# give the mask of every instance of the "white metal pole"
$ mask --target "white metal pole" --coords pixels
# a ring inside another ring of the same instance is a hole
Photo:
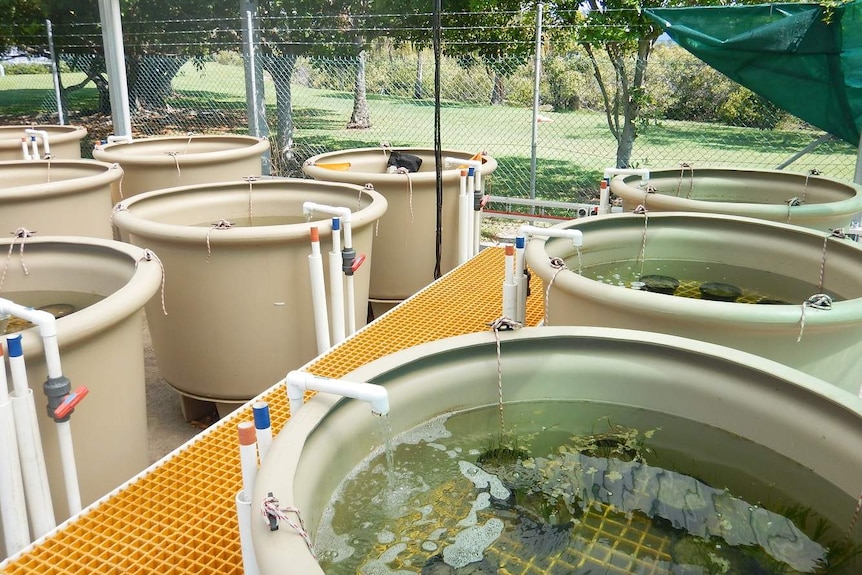
[[[460,169],[459,192],[459,205],[458,254],[458,261],[460,265],[469,259],[469,231],[470,203],[472,199],[467,194],[467,169]]]
[[[533,112],[531,132],[531,161],[530,184],[530,199],[536,199],[537,159],[538,119],[539,113],[540,91],[541,65],[542,28],[543,2],[539,1],[536,7],[537,12],[534,77],[533,98]]]
[[[474,178],[474,201],[475,203],[473,215],[473,223],[471,228],[472,234],[470,250],[471,250],[471,256],[478,254],[480,246],[482,211],[482,207],[481,203],[483,194],[482,187],[481,164],[475,167]]]
[[[29,388],[21,343],[21,334],[6,338],[13,386],[12,400],[26,499],[30,521],[36,538],[40,537],[51,530],[56,526],[37,416],[33,391]]]
[[[0,518],[2,522],[6,555],[12,555],[22,550],[30,543],[26,504],[13,410],[8,391],[5,364],[2,347],[0,345]]]
[[[65,116],[62,102],[60,84],[59,72],[57,64],[57,58],[54,45],[52,23],[50,19],[45,19],[52,72],[58,115],[58,123],[65,126]],[[45,153],[49,154],[47,139],[45,141]]]
[[[310,230],[312,252],[308,257],[314,322],[318,355],[330,348],[330,339],[323,264],[320,248],[318,227],[314,226]]]
[[[119,0],[99,0],[99,7],[106,66],[108,76],[113,125],[113,133],[122,136],[132,136],[129,101],[121,18]]]

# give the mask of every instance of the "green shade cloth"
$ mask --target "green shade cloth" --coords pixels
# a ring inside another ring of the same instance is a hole
[[[855,0],[833,8],[830,23],[824,22],[825,8],[815,4],[793,3],[744,6],[709,6],[684,8],[646,9],[646,14],[658,23],[673,40],[706,63],[740,84],[807,122],[855,146],[859,143],[862,126],[862,0]]]

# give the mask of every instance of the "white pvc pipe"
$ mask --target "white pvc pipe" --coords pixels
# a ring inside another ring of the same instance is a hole
[[[478,208],[474,208],[472,229],[471,251],[471,255],[475,255],[479,253],[481,232],[482,208],[480,205]],[[481,161],[478,167],[476,165],[474,176],[475,180],[474,189],[474,194],[482,196],[482,186]]]
[[[259,575],[259,567],[256,561],[256,555],[254,551],[252,533],[252,523],[253,517],[257,515],[252,513],[252,503],[249,496],[245,496],[245,491],[239,491],[235,498],[237,513],[243,569],[244,575]]]
[[[38,160],[40,159],[37,140],[35,135],[30,135],[31,153],[31,159]]]
[[[107,138],[107,142],[109,144],[118,142],[125,143],[132,143],[133,139],[131,135],[109,135]]]
[[[449,157],[444,158],[444,163],[447,167],[455,165],[456,166],[465,166],[470,167],[481,166],[483,160],[477,160],[461,158]]]
[[[332,314],[332,337],[333,345],[342,342],[345,338],[344,284],[341,271],[341,251],[340,218],[332,218],[332,250],[328,253],[330,284],[330,299]]]
[[[258,454],[261,465],[263,464],[272,442],[272,433],[270,415],[268,404],[264,401],[257,401],[252,403],[254,423],[255,424]]]
[[[0,519],[2,523],[6,555],[12,555],[22,550],[30,543],[30,538],[21,465],[19,455],[13,410],[8,391],[4,356],[0,346]]]
[[[470,258],[469,249],[470,236],[469,235],[469,222],[472,198],[467,195],[467,170],[463,168],[460,172],[458,213],[459,217],[458,242],[458,263],[463,264]]]
[[[311,227],[311,247],[312,251],[308,258],[314,321],[318,355],[324,353],[330,346],[330,335],[329,331],[323,263],[320,248],[318,227]]]
[[[67,503],[70,515],[74,515],[80,512],[82,508],[80,496],[80,491],[74,455],[74,449],[70,420],[56,422],[58,437],[58,445],[61,458],[61,462],[66,491]]]
[[[503,286],[503,300],[502,309],[503,317],[515,320],[517,313],[517,284],[515,280],[514,246],[511,244],[505,245],[505,270]]]
[[[38,537],[50,531],[56,526],[40,433],[38,425],[34,395],[28,384],[25,363],[21,354],[20,334],[6,338],[13,385],[12,401],[18,445],[25,491],[25,498],[34,535]]]
[[[49,136],[47,131],[29,128],[25,129],[25,134],[27,134],[34,138],[38,136],[41,140],[44,153],[45,156],[49,155],[50,151]],[[37,141],[34,139],[32,144],[35,150],[38,152]],[[37,152],[35,159],[38,159],[38,154]]]
[[[377,384],[353,382],[345,380],[319,377],[304,371],[295,370],[288,373],[285,379],[291,414],[295,414],[302,406],[305,391],[310,390],[338,395],[368,402],[373,413],[377,415],[386,415],[389,411],[388,393],[384,387]]]
[[[524,271],[524,253],[529,236],[537,235],[547,237],[570,238],[574,247],[579,247],[583,245],[583,235],[581,230],[573,229],[545,228],[528,225],[522,225],[518,230],[516,236],[516,279],[518,288],[517,299],[517,314],[516,321],[524,325],[526,320],[526,307],[527,277]]]
[[[475,167],[468,167],[467,186],[467,195],[469,199],[469,209],[472,213],[475,194]],[[467,219],[467,241],[468,257],[472,257],[474,228],[475,226],[475,219],[471,213]]]
[[[25,160],[30,160],[32,159],[30,155],[26,137],[22,137],[21,140],[21,144],[23,156],[24,161]]]

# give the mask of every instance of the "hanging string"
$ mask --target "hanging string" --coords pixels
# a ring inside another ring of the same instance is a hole
[[[805,326],[806,309],[809,307],[820,310],[827,311],[832,309],[832,298],[826,294],[819,293],[809,297],[802,305],[802,309],[800,321],[800,330],[796,342],[799,343],[802,339]]]
[[[544,311],[543,326],[549,326],[549,302],[552,286],[558,274],[563,270],[568,269],[563,259],[558,257],[551,257],[549,260],[549,264],[551,268],[556,270],[548,283],[545,293],[544,304]]]
[[[299,509],[292,507],[281,507],[278,499],[274,497],[273,493],[269,492],[262,502],[261,513],[264,521],[271,531],[279,530],[279,521],[285,521],[296,532],[303,538],[310,552],[315,559],[317,558],[311,538],[306,528]],[[296,523],[287,514],[290,513],[295,514],[297,518]]]
[[[248,194],[248,206],[249,222],[249,226],[253,226],[253,183],[257,181],[257,177],[251,175],[244,178],[245,181],[249,183]]]
[[[681,162],[680,167],[681,169],[676,193],[676,197],[679,197],[683,178],[686,170],[690,170],[690,184],[686,199],[689,199],[693,190],[693,186],[694,174],[693,164],[685,162]]]
[[[212,224],[206,235],[207,257],[206,262],[209,263],[211,259],[211,254],[210,235],[213,230],[226,230],[232,228],[234,224],[227,220],[221,219],[216,222]]]
[[[159,265],[161,269],[161,306],[164,315],[168,315],[165,303],[165,293],[166,275],[164,266],[162,262],[154,252],[148,248],[144,248],[142,257],[137,260],[134,267],[137,269],[139,263],[143,261],[156,261]]]
[[[441,27],[442,0],[434,0],[433,21],[434,79],[434,147],[436,182],[436,224],[435,247],[435,266],[433,274],[434,279],[440,278],[442,274],[441,268],[442,252],[442,220],[443,200],[441,122],[441,70],[442,50]]]
[[[642,205],[638,205],[633,211],[632,213],[644,215],[644,224],[642,236],[642,242],[641,251],[639,256],[641,263],[639,278],[643,276],[643,273],[645,261],[645,251],[647,234],[648,218],[648,210]]]
[[[25,276],[30,274],[24,259],[24,246],[27,238],[38,232],[21,227],[10,233],[14,236],[14,238],[10,245],[3,271],[0,277],[0,290],[1,292],[5,282],[5,278],[7,273],[16,241],[20,238],[20,259],[22,268]]]
[[[810,177],[815,176],[821,175],[820,171],[816,169],[810,169],[806,175],[804,182],[803,193],[800,202],[803,203],[805,202],[806,195]]]

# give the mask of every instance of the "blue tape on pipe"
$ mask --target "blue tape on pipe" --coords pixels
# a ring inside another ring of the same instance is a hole
[[[19,333],[18,335],[7,337],[7,343],[8,353],[10,357],[20,357],[23,355],[22,342],[22,337]]]
[[[472,166],[468,168],[468,177],[471,177],[475,175],[475,167],[472,167]]]
[[[332,218],[332,230],[337,232],[340,228],[340,218],[336,217]]]
[[[270,416],[268,405],[264,402],[256,402],[253,406],[253,417],[256,430],[257,429],[266,429],[271,427]]]
[[[525,248],[526,241],[526,237],[516,237],[515,240],[515,245],[516,249],[521,249]]]

